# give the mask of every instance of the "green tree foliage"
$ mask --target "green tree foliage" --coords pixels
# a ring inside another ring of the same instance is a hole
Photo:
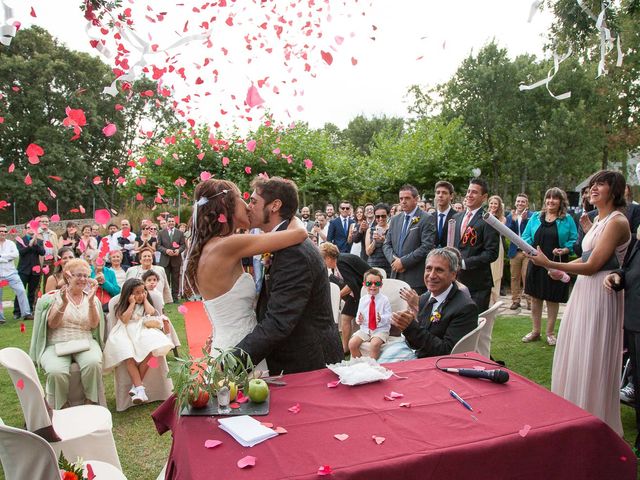
[[[396,117],[374,117],[370,119],[362,115],[358,115],[349,122],[348,126],[342,133],[342,138],[352,144],[361,155],[368,155],[375,135],[379,133],[383,133],[388,136],[394,136],[398,138],[402,135],[404,127],[404,119]]]
[[[0,176],[0,188],[4,199],[18,205],[19,221],[24,221],[38,214],[37,205],[39,200],[48,205],[50,213],[55,211],[55,202],[47,187],[57,196],[61,215],[67,216],[68,211],[82,204],[88,209],[95,196],[98,208],[104,208],[109,197],[115,201],[116,178],[125,172],[128,153],[148,134],[141,136],[140,129],[157,132],[171,123],[173,116],[163,97],[157,95],[155,83],[145,79],[128,86],[115,98],[101,94],[102,87],[110,84],[114,77],[109,68],[99,60],[87,54],[69,50],[55,41],[45,30],[35,26],[29,29],[20,30],[10,46],[0,49],[0,115],[4,119],[0,127],[0,166],[5,173],[14,164],[15,172]],[[72,141],[74,130],[63,125],[66,107],[84,110],[87,123],[78,139]],[[28,164],[25,151],[31,142],[40,145],[45,152],[38,165]],[[106,138],[102,130],[108,122],[118,126],[115,135]],[[32,180],[31,186],[25,185],[24,179],[28,172]],[[139,94],[148,90],[153,91],[152,97]],[[117,176],[113,168],[122,171]]]

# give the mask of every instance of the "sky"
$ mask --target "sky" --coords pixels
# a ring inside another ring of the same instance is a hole
[[[448,80],[454,73],[462,60],[492,40],[507,48],[511,57],[524,53],[542,55],[551,15],[541,11],[528,23],[532,0],[369,0],[331,0],[331,20],[324,14],[316,16],[321,25],[305,40],[309,45],[307,62],[293,61],[286,63],[254,45],[249,54],[242,35],[260,32],[257,7],[248,0],[229,1],[235,9],[233,29],[222,25],[224,18],[220,13],[212,36],[214,47],[205,53],[196,42],[170,51],[177,55],[175,66],[187,66],[187,79],[173,82],[175,97],[182,98],[191,94],[188,117],[211,123],[218,120],[223,127],[246,122],[246,116],[257,122],[266,107],[280,122],[305,121],[312,127],[320,127],[330,121],[343,129],[354,116],[407,116],[406,91],[411,84],[418,84],[427,88]],[[33,23],[43,27],[71,49],[97,53],[90,46],[78,0],[3,0],[15,7],[15,16],[25,27]],[[138,34],[164,46],[186,35],[196,33],[195,24],[212,15],[197,16],[192,9],[205,1],[182,0],[183,4],[165,0],[124,1],[124,6],[132,6]],[[248,111],[239,107],[252,83],[268,77],[268,81],[257,90],[265,103]],[[147,4],[155,13],[167,12],[161,24],[152,24],[144,19]],[[212,64],[220,74],[218,78],[202,67],[202,59],[214,51]],[[320,56],[320,51],[332,53],[332,61],[330,65]],[[285,44],[271,36],[272,45],[276,50]],[[147,59],[159,65],[168,55]],[[190,20],[190,31],[182,32],[185,20]],[[309,62],[312,75],[303,71],[303,64]],[[230,52],[224,56],[219,54],[220,45]],[[266,0],[270,3],[285,5],[279,0]],[[317,0],[314,9],[327,0]],[[32,6],[37,17],[29,15]]]

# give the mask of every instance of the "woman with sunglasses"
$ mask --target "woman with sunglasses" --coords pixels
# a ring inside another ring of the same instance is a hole
[[[64,265],[63,272],[66,283],[61,288],[43,296],[36,312],[30,350],[30,357],[45,370],[47,398],[54,400],[53,405],[55,409],[68,407],[70,368],[72,362],[79,364],[86,403],[98,404],[98,388],[102,373],[102,343],[104,324],[101,302],[96,298],[97,282],[90,278],[91,272],[90,266],[84,259],[71,259]]]
[[[391,273],[391,267],[383,251],[384,240],[389,227],[388,221],[390,210],[389,204],[384,203],[378,203],[374,209],[374,216],[375,220],[368,233],[365,244],[366,252],[368,256],[368,262],[369,266],[384,270],[388,278]]]

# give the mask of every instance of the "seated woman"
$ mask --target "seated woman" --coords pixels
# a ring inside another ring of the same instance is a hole
[[[118,286],[121,288],[124,283],[126,279],[126,268],[124,268],[122,264],[123,256],[122,251],[117,250],[110,251],[108,256],[111,270],[114,272]]]
[[[104,351],[105,369],[109,370],[116,367],[121,363],[125,364],[133,385],[129,392],[135,405],[148,401],[143,382],[144,377],[149,368],[148,362],[152,355],[157,357],[164,356],[175,346],[163,333],[163,319],[149,301],[148,294],[142,281],[136,278],[127,280],[123,286],[121,295],[114,312],[117,322],[110,332]]]
[[[40,299],[37,305],[30,351],[31,358],[45,370],[47,394],[55,398],[54,408],[58,409],[68,407],[70,368],[72,362],[77,363],[80,368],[82,383],[87,403],[98,403],[98,389],[102,374],[102,355],[101,344],[104,326],[104,319],[100,303],[96,296],[97,282],[90,278],[91,269],[88,263],[81,259],[71,259],[64,265],[63,274],[67,283],[58,290],[52,291]]]
[[[67,262],[75,257],[73,249],[69,247],[63,247],[58,250],[58,255],[59,259],[56,267],[53,273],[47,279],[45,286],[45,293],[48,293],[54,290],[59,290],[62,286],[66,284],[63,273],[63,269]]]
[[[141,279],[143,273],[149,270],[155,271],[158,275],[159,281],[156,290],[162,294],[163,300],[166,303],[172,303],[173,299],[164,268],[157,266],[153,267],[154,251],[147,247],[141,249],[139,255],[140,265],[130,267],[126,273],[126,279]]]

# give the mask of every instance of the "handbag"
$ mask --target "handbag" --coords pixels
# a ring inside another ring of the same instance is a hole
[[[54,349],[57,356],[64,356],[82,352],[90,350],[91,344],[90,339],[79,339],[65,342],[58,343],[54,345]]]

